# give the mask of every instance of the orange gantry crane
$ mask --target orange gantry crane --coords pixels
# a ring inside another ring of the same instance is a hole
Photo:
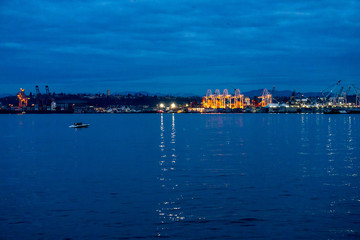
[[[20,92],[18,92],[17,96],[19,100],[19,108],[26,107],[28,103],[28,99],[25,93],[25,89],[20,88]]]
[[[268,91],[267,89],[264,89],[262,95],[262,96],[257,97],[261,99],[261,102],[259,104],[260,107],[264,107],[268,105],[270,103],[272,103],[272,96]]]
[[[235,94],[234,96],[230,94],[229,93],[227,89],[224,89],[223,93],[221,95],[219,89],[216,89],[214,94],[212,94],[212,92],[209,88],[205,97],[203,97],[203,107],[205,108],[220,109],[234,109],[243,108],[245,107],[244,102],[244,95],[241,94],[239,89],[235,89]]]

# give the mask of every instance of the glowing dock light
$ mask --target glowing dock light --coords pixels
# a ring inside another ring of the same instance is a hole
[[[166,106],[162,103],[160,103],[160,108],[164,108]]]
[[[173,108],[177,107],[176,106],[175,102],[174,104],[173,102],[170,107]]]

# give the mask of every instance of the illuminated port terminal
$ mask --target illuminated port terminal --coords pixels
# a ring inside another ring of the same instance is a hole
[[[221,93],[218,88],[213,92],[209,89],[204,97],[196,96],[179,96],[163,95],[159,96],[145,92],[140,92],[121,94],[111,94],[109,89],[106,93],[90,94],[83,93],[71,94],[50,92],[49,87],[45,86],[45,93],[41,93],[38,86],[35,87],[35,93],[25,94],[25,90],[21,88],[17,95],[9,96],[0,98],[0,113],[193,113],[241,113],[245,112],[250,113],[360,113],[360,89],[353,84],[345,86],[341,84],[340,80],[319,92],[303,93],[288,90],[275,92],[275,86],[270,92],[266,89],[243,92],[235,88],[232,94],[225,88]]]
[[[234,95],[229,94],[228,90],[224,89],[222,94],[220,94],[220,90],[216,89],[214,94],[212,94],[212,90],[208,89],[205,97],[203,97],[202,103],[204,108],[217,109],[244,109],[250,106],[250,97],[245,97],[241,93],[239,89],[235,89]],[[255,105],[259,106],[264,107],[271,103],[272,103],[272,95],[264,88],[262,96],[257,97],[261,99],[261,101]]]

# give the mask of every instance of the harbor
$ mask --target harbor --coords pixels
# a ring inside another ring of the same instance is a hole
[[[356,114],[360,113],[360,89],[353,84],[345,85],[338,81],[319,92],[307,93],[303,93],[294,91],[285,93],[276,91],[274,86],[271,90],[264,89],[256,91],[255,93],[246,92],[242,93],[239,89],[234,89],[232,94],[226,88],[221,92],[218,88],[214,92],[210,89],[208,89],[205,96],[184,96],[156,95],[143,92],[123,94],[111,94],[109,89],[105,94],[70,94],[50,92],[49,86],[45,86],[45,94],[40,92],[39,86],[35,86],[35,95],[31,91],[28,96],[23,88],[20,89],[16,96],[11,96],[0,98],[0,113],[11,114],[23,114],[27,113],[36,114],[71,113],[310,113],[333,114]]]
[[[359,1],[200,1],[126,0],[56,1],[52,0],[0,1],[0,190],[0,240],[93,239],[153,240],[157,239],[182,240],[295,239],[360,239],[360,54]]]

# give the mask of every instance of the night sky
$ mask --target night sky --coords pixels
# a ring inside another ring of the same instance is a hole
[[[22,87],[34,93],[34,86],[38,84],[43,92],[45,85],[49,85],[52,92],[105,92],[109,88],[113,93],[127,91],[147,91],[151,93],[184,93],[205,94],[207,89],[239,88],[243,91],[262,88],[271,88],[274,84],[278,90],[320,91],[340,79],[345,82],[360,85],[360,1],[354,0],[278,1],[227,1],[211,0],[197,1],[183,0],[179,1],[163,0],[154,1],[136,0],[102,1],[34,0],[30,1],[0,0],[0,94],[15,93]]]

